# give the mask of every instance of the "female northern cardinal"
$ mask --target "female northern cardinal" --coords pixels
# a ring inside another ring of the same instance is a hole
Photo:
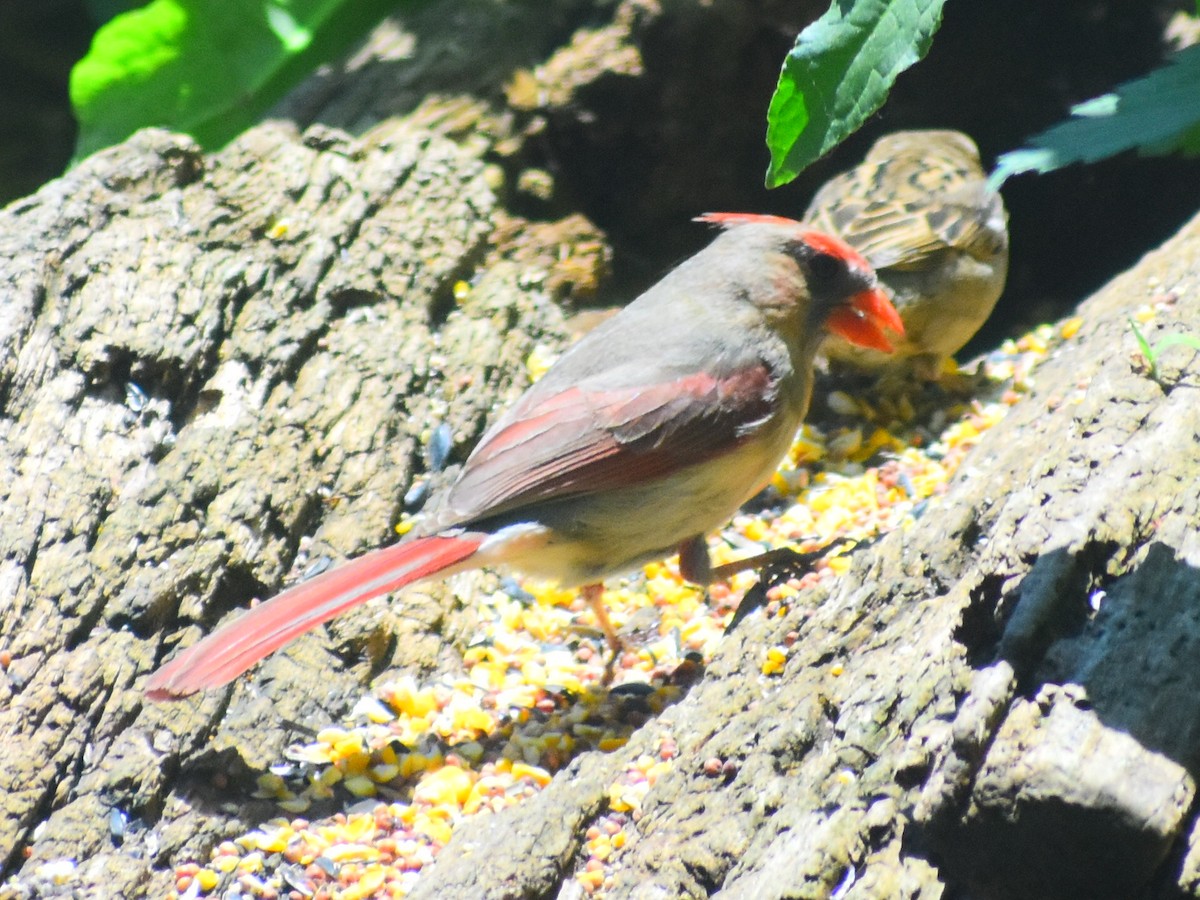
[[[765,484],[789,447],[809,405],[814,355],[827,330],[883,352],[891,347],[883,329],[902,333],[903,327],[866,261],[846,244],[788,219],[721,212],[700,217],[728,229],[616,315],[581,339],[489,430],[464,465],[436,521],[427,522],[415,538],[375,551],[287,590],[217,630],[154,673],[146,686],[150,699],[169,699],[224,684],[290,640],[359,603],[417,581],[470,568],[501,565],[568,585],[587,585],[585,592],[614,646],[616,641],[600,601],[602,579],[680,549],[685,578],[707,584],[710,573],[704,537]]]
[[[817,192],[804,217],[810,226],[840,237],[862,254],[877,271],[904,322],[905,334],[890,357],[871,349],[859,348],[833,334],[822,349],[829,359],[872,370],[904,361],[923,377],[937,378],[945,361],[961,348],[986,321],[1004,288],[1009,260],[1007,216],[1001,196],[988,188],[975,143],[957,130],[898,131],[878,139],[859,166],[830,180]]]

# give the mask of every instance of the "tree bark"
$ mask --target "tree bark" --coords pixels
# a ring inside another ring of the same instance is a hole
[[[316,565],[386,542],[430,432],[444,423],[454,436],[454,456],[472,443],[496,402],[512,397],[524,382],[524,360],[538,339],[558,340],[562,316],[545,295],[517,287],[524,268],[496,260],[459,303],[453,285],[477,272],[489,252],[494,202],[478,161],[432,135],[391,139],[380,129],[363,141],[269,126],[255,130],[209,161],[184,139],[151,131],[86,163],[67,178],[7,211],[1,226],[11,290],[2,387],[5,467],[1,639],[14,661],[8,666],[0,731],[19,750],[3,766],[4,813],[0,844],[17,854],[42,820],[33,860],[67,855],[112,864],[102,880],[119,885],[130,870],[106,832],[110,807],[162,822],[161,855],[200,849],[171,826],[183,801],[163,802],[183,760],[233,753],[248,766],[261,767],[283,747],[285,728],[260,729],[264,720],[303,722],[329,718],[398,645],[404,664],[427,669],[439,657],[442,605],[419,593],[385,629],[349,621],[334,628],[334,644],[303,641],[262,671],[270,694],[257,690],[232,706],[215,696],[196,706],[143,706],[136,687],[179,640],[279,586],[297,554]]]
[[[37,894],[40,863],[71,856],[81,896],[163,896],[173,866],[276,812],[244,789],[303,729],[336,719],[372,677],[391,665],[419,673],[443,668],[472,623],[468,597],[488,575],[405,596],[402,614],[373,603],[278,653],[232,690],[188,704],[146,705],[139,688],[164,656],[297,573],[387,542],[414,476],[443,484],[449,473],[425,471],[429,436],[447,424],[460,462],[497,407],[519,393],[532,347],[565,341],[559,298],[591,289],[603,269],[604,237],[580,216],[535,225],[513,214],[530,196],[501,187],[484,154],[515,160],[546,123],[464,95],[427,102],[411,86],[407,116],[349,135],[267,123],[207,157],[185,138],[148,130],[0,213],[0,282],[8,286],[0,329],[0,649],[12,658],[0,677],[0,862],[16,896]],[[1141,362],[1126,318],[1139,304],[1155,304],[1150,341],[1200,320],[1200,218],[1082,305],[1083,328],[1038,369],[1036,386],[967,458],[949,489],[920,520],[858,555],[851,575],[802,595],[782,619],[751,614],[727,635],[701,682],[617,752],[580,756],[534,800],[499,815],[468,820],[419,883],[415,897],[568,897],[586,831],[619,773],[668,738],[680,747],[674,768],[650,791],[612,893],[630,897],[941,897],[1200,896],[1194,777],[1200,758],[1200,595],[1196,452],[1200,426],[1195,351],[1177,345],[1164,353],[1156,380]],[[658,10],[630,2],[606,26],[579,34],[553,83],[585,86],[638,75],[640,41],[664,39]],[[357,88],[318,82],[293,103],[327,109],[336,96],[346,122],[370,119]],[[535,59],[571,19],[530,17],[511,25]],[[762,653],[792,630],[802,634],[780,677],[761,676]],[[359,71],[378,73],[384,51]]]

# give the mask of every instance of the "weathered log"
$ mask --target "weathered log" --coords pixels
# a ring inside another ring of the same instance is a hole
[[[258,768],[277,755],[287,735],[262,723],[322,721],[397,647],[407,666],[430,667],[441,652],[442,607],[416,593],[384,630],[340,623],[334,644],[303,641],[262,669],[262,681],[231,706],[216,695],[195,706],[144,706],[136,685],[179,641],[282,583],[305,534],[308,565],[386,541],[431,430],[445,423],[460,448],[473,440],[497,403],[523,384],[525,358],[539,338],[559,339],[561,315],[543,292],[517,287],[531,268],[497,260],[457,302],[453,285],[476,274],[489,251],[494,201],[477,160],[432,135],[390,138],[380,129],[362,141],[271,126],[254,130],[210,160],[184,139],[152,131],[97,157],[4,215],[0,227],[10,278],[3,378],[4,490],[2,642],[13,658],[4,681],[0,731],[14,751],[0,770],[4,796],[0,843],[9,855],[32,843],[32,862],[67,855],[105,868],[94,881],[125,886],[131,869],[106,832],[109,809],[164,823],[157,843],[164,855],[199,846],[195,822],[172,828],[183,800],[164,801],[183,761],[230,752]],[[339,641],[349,642],[347,658],[367,662],[348,667],[331,656]]]
[[[562,315],[550,296],[592,279],[561,263],[560,245],[594,263],[604,250],[584,220],[528,226],[497,201],[484,150],[511,161],[541,125],[476,99],[429,100],[412,84],[387,113],[412,113],[351,138],[326,128],[259,127],[210,157],[182,138],[146,131],[0,214],[0,283],[7,284],[0,334],[0,647],[13,658],[0,677],[0,863],[19,894],[38,890],[38,865],[65,856],[80,862],[73,885],[84,896],[162,895],[172,866],[276,811],[248,797],[247,782],[305,728],[336,718],[372,676],[390,665],[421,673],[446,666],[472,615],[446,591],[408,592],[398,608],[376,602],[281,652],[230,691],[176,706],[145,706],[138,686],[165,655],[297,572],[387,541],[432,429],[449,424],[461,459],[497,405],[519,392],[530,348],[563,341]],[[579,757],[536,799],[510,812],[465,823],[416,890],[426,897],[571,896],[573,863],[617,773],[668,736],[680,747],[674,770],[649,793],[613,894],[636,897],[931,897],[962,888],[977,896],[1200,896],[1200,839],[1192,824],[1200,717],[1196,444],[1200,432],[1195,353],[1181,346],[1166,351],[1158,381],[1140,364],[1125,316],[1141,303],[1158,303],[1150,340],[1200,320],[1200,219],[1083,305],[1084,328],[1039,369],[1036,387],[965,461],[949,491],[915,524],[859,554],[851,576],[802,596],[784,619],[751,614],[727,637],[700,684],[615,753]],[[559,55],[529,79],[584,86],[637,73],[639,40],[666,40],[654,4],[626,3],[608,30],[580,33],[577,69]],[[537,59],[564,19],[537,16],[509,24],[527,42],[487,71],[491,81]],[[379,115],[319,80],[306,101],[361,125]],[[792,630],[802,634],[781,677],[761,677],[762,652]],[[381,52],[361,77],[373,86],[388,58]],[[452,42],[417,48],[433,66]]]

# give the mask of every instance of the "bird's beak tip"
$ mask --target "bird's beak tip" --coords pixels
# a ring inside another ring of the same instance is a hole
[[[852,304],[857,312],[869,319],[877,325],[903,337],[905,333],[904,324],[898,312],[886,293],[882,288],[876,287],[870,290],[862,292],[853,299]]]
[[[828,320],[828,329],[856,345],[891,353],[895,349],[885,332],[890,331],[900,336],[904,336],[904,326],[899,314],[885,292],[879,286],[852,296],[848,305],[835,311]]]

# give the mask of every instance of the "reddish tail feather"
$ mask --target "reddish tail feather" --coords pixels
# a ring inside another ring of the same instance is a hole
[[[277,648],[354,606],[440,572],[474,555],[485,536],[466,534],[458,537],[434,536],[379,549],[289,589],[251,610],[186,650],[153,674],[146,685],[146,697],[157,701],[175,699],[231,681]]]

